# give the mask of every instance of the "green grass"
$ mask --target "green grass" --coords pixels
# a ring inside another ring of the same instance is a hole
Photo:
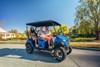
[[[70,42],[70,46],[76,47],[80,47],[91,48],[100,48],[100,44],[95,43],[97,44],[95,44],[91,43],[91,44],[84,42]]]
[[[77,47],[81,47],[92,48],[90,47],[95,48],[100,48],[100,43],[99,45],[100,41],[100,40],[97,41],[97,40],[93,42],[96,42],[96,44],[91,42],[92,43],[88,42],[70,42],[70,46]],[[26,40],[9,40],[5,41],[0,41],[0,44],[25,44],[26,42]],[[86,40],[87,40],[87,39],[86,38]]]
[[[25,44],[26,42],[26,40],[9,40],[5,41],[0,41],[0,44]]]
[[[71,41],[78,42],[90,42],[95,41],[95,38],[84,38],[81,37],[77,38],[70,38]]]

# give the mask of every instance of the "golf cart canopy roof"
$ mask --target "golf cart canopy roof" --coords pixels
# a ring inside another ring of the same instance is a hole
[[[44,21],[40,21],[36,22],[26,23],[26,25],[38,27],[43,26],[61,26],[61,24],[60,24],[55,21],[51,20],[48,20]]]

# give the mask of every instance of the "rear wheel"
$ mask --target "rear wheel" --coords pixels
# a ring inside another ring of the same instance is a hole
[[[62,47],[58,47],[60,48],[55,48],[54,51],[54,56],[56,60],[61,62],[62,61],[66,58],[67,55],[64,48]]]
[[[34,50],[34,48],[29,44],[27,44],[26,47],[26,51],[28,54],[32,54]]]

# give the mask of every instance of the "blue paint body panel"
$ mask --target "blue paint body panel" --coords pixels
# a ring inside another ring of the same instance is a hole
[[[67,48],[69,45],[68,41],[70,41],[68,40],[70,39],[64,36],[56,36],[58,37],[54,40],[54,44],[57,43],[62,43],[63,42],[66,46]],[[46,46],[47,45],[49,45],[45,43],[47,42],[43,40],[41,40],[38,42],[38,46],[39,44],[43,49],[47,49]],[[35,44],[33,40],[29,39],[25,42],[27,43],[31,43],[29,44],[33,47],[35,47]]]
[[[43,46],[41,47],[45,49],[45,41],[44,40],[40,40],[39,43],[39,45]]]
[[[36,47],[35,46],[34,42],[30,39],[29,38],[26,42],[26,44],[29,43],[32,47]]]
[[[64,40],[68,40],[70,39],[64,36],[58,36],[60,39]]]
[[[67,46],[65,47],[69,47],[69,43],[68,42],[64,42],[64,44]]]
[[[63,42],[66,46],[67,48],[69,45],[68,41],[70,41],[68,40],[70,39],[64,36],[59,36],[55,39],[54,43],[57,43],[55,42],[59,43]],[[65,42],[62,41],[65,40]]]

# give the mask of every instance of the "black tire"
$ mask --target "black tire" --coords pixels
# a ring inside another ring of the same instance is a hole
[[[72,51],[72,48],[69,46],[67,53],[68,56]]]
[[[60,62],[62,61],[66,58],[67,55],[65,49],[63,47],[56,48],[54,49],[54,56],[56,60]],[[59,53],[58,53],[59,52]],[[58,54],[58,55],[57,55]]]
[[[34,48],[29,44],[27,44],[26,47],[26,51],[28,54],[32,54],[34,50]]]

